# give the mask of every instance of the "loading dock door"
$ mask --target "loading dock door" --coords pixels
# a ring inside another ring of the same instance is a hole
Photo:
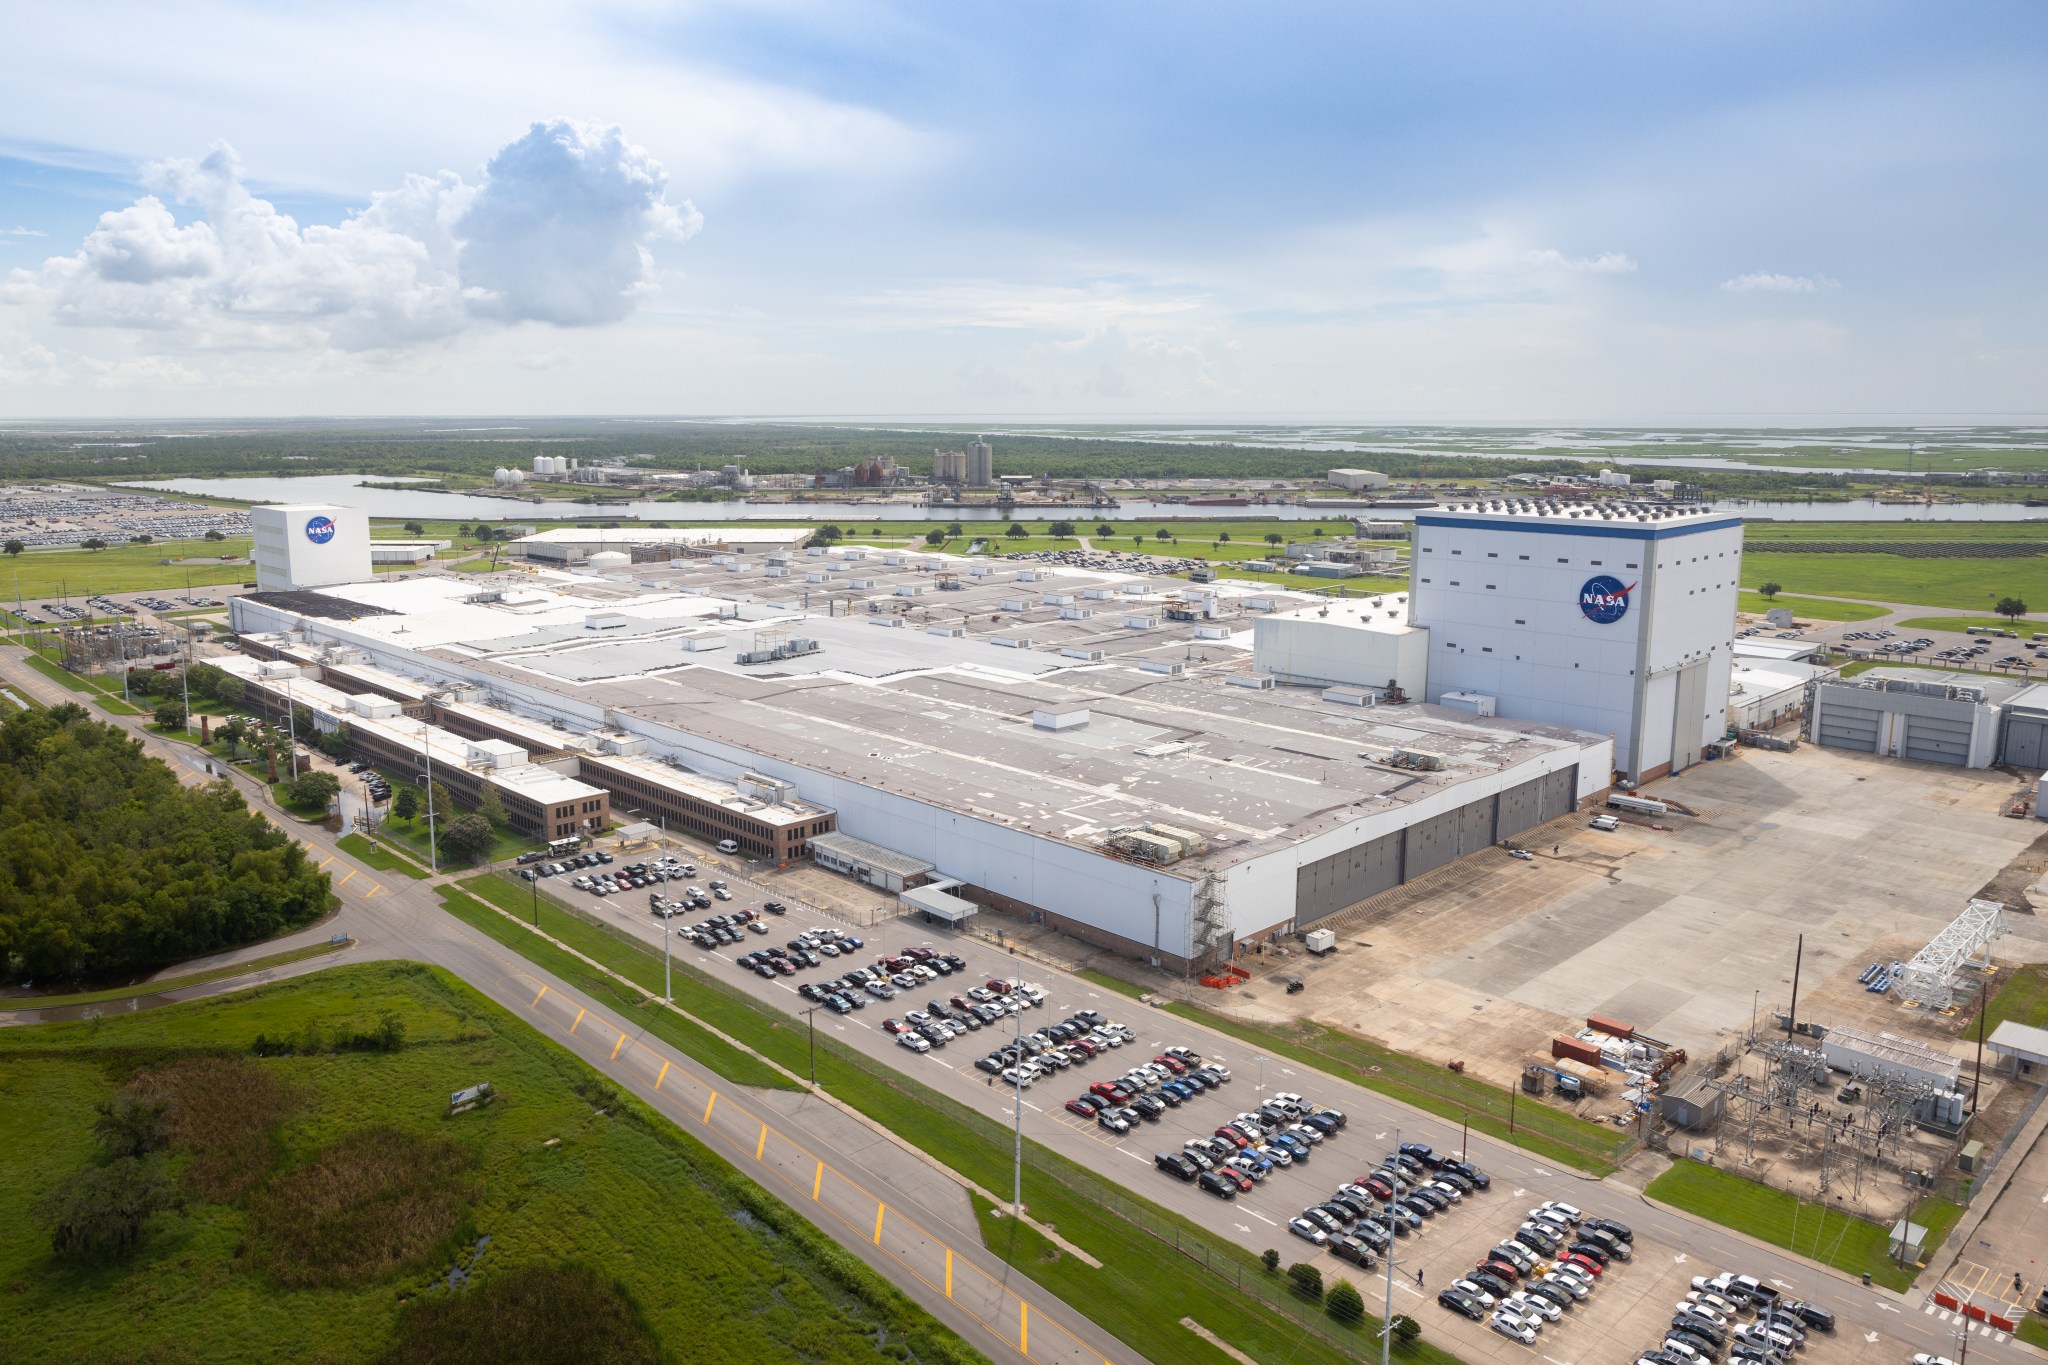
[[[1547,821],[1570,813],[1576,809],[1577,766],[1548,774],[1541,780],[1540,820]]]
[[[1542,822],[1543,785],[1546,779],[1539,777],[1503,791],[1498,797],[1497,834],[1501,839],[1508,839]]]
[[[2025,768],[2048,768],[2048,718],[2013,714],[2008,721],[2002,754],[2002,761],[2013,766]]]
[[[1673,735],[1669,770],[1675,774],[1694,764],[1698,759],[1705,722],[1705,686],[1707,678],[1706,662],[1702,660],[1686,667],[1679,672],[1675,687]]]
[[[1855,706],[1823,698],[1815,730],[1815,741],[1822,745],[1872,753],[1878,752],[1880,732],[1884,713],[1875,708]]]
[[[1901,755],[1906,758],[1962,766],[1967,764],[1973,725],[1971,712],[1967,711],[1959,717],[1908,715]]]
[[[1402,881],[1404,842],[1402,833],[1396,832],[1355,846],[1306,865],[1298,870],[1295,917],[1299,927],[1399,885]]]
[[[1459,833],[1462,812],[1454,810],[1427,819],[1409,827],[1406,833],[1405,862],[1406,877],[1411,880],[1448,864],[1459,856]]]
[[[1460,807],[1459,856],[1464,856],[1488,847],[1494,842],[1495,820],[1495,798],[1489,797]]]

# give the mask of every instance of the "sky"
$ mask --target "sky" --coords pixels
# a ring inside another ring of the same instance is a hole
[[[1042,0],[1026,5],[751,0],[747,3],[123,3],[10,7],[0,89],[0,419],[545,414],[976,419],[1825,425],[1840,422],[2031,422],[2048,415],[2048,9],[2036,3],[1623,3]]]

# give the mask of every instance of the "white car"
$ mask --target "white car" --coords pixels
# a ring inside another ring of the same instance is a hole
[[[1521,1292],[1509,1297],[1503,1305],[1524,1318],[1535,1316],[1552,1323],[1560,1320],[1562,1312],[1558,1305],[1540,1296]]]
[[[1463,1192],[1453,1185],[1445,1181],[1437,1180],[1426,1183],[1422,1188],[1432,1191],[1446,1199],[1453,1204],[1461,1203],[1463,1198]]]
[[[1484,1306],[1490,1308],[1495,1306],[1497,1301],[1494,1295],[1469,1279],[1460,1279],[1453,1282],[1451,1287],[1476,1299]]]
[[[1728,1319],[1720,1312],[1702,1303],[1689,1299],[1676,1304],[1677,1311],[1695,1316],[1725,1331],[1730,1325]]]
[[[1929,1353],[1916,1353],[1912,1358],[1911,1365],[1956,1365],[1955,1361],[1947,1357]]]
[[[1324,1246],[1328,1240],[1326,1232],[1305,1218],[1298,1217],[1289,1220],[1288,1227],[1291,1232],[1309,1241],[1319,1247]]]
[[[1525,1345],[1534,1345],[1537,1339],[1536,1329],[1520,1318],[1512,1315],[1496,1312],[1489,1320],[1490,1328],[1500,1334]]]
[[[1582,1279],[1554,1271],[1542,1276],[1542,1282],[1552,1284],[1571,1296],[1575,1302],[1583,1302],[1590,1295],[1590,1288]]]
[[[1020,1089],[1029,1089],[1033,1082],[1033,1072],[1016,1066],[1003,1070],[1000,1078]]]
[[[1734,1303],[1721,1295],[1709,1290],[1696,1289],[1686,1294],[1686,1302],[1711,1310],[1725,1318],[1733,1318],[1739,1311]]]
[[[1534,1212],[1553,1211],[1561,1215],[1573,1224],[1579,1223],[1583,1217],[1582,1211],[1575,1207],[1560,1201],[1547,1201]]]
[[[930,1042],[918,1034],[912,1032],[898,1035],[898,1044],[916,1053],[926,1053],[930,1051]]]
[[[1674,1338],[1667,1338],[1662,1342],[1661,1349],[1669,1354],[1696,1365],[1706,1365],[1706,1358],[1699,1351]]]
[[[1272,1162],[1276,1168],[1283,1168],[1290,1167],[1293,1163],[1293,1155],[1277,1145],[1267,1144],[1256,1148],[1260,1156]]]
[[[1298,1105],[1305,1105],[1306,1101],[1300,1094],[1292,1092],[1276,1092],[1270,1097],[1273,1101]]]

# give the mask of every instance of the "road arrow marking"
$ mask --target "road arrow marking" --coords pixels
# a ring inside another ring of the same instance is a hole
[[[1865,1334],[1865,1339],[1867,1343],[1876,1344],[1880,1339],[1879,1333],[1872,1331]]]
[[[1675,1264],[1685,1264],[1688,1260],[1688,1255],[1681,1253],[1673,1257]]]
[[[1249,1225],[1241,1224],[1232,1225],[1242,1232],[1248,1234],[1252,1231]]]

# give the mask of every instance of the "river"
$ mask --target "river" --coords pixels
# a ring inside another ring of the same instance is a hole
[[[640,501],[602,506],[562,501],[529,502],[469,494],[360,487],[365,476],[333,475],[286,477],[188,478],[124,483],[120,486],[267,503],[328,502],[356,507],[376,518],[469,521],[637,520],[712,523],[756,520],[1000,522],[1065,518],[1080,523],[1159,520],[1167,518],[1317,520],[1345,514],[1398,519],[1413,517],[1413,509],[1318,508],[1281,505],[1231,507],[1125,500],[1116,508],[1077,506],[1020,507],[1009,513],[990,507],[934,509],[900,503],[808,502],[804,503]],[[2048,521],[2048,508],[2031,508],[2012,503],[1889,505],[1867,499],[1835,503],[1724,501],[1712,505],[1753,520],[1840,521]]]

